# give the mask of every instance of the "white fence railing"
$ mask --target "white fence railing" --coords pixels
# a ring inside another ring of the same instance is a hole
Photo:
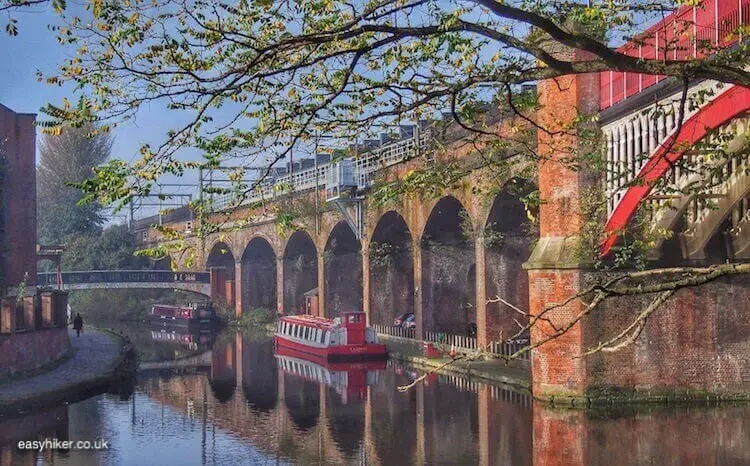
[[[403,328],[398,326],[374,325],[370,325],[378,334],[392,336],[402,338],[415,339],[415,328]]]
[[[424,342],[437,343],[448,349],[455,349],[459,351],[475,351],[479,348],[478,341],[475,337],[471,337],[459,335],[448,334],[440,332],[424,332]],[[491,342],[482,350],[488,353],[500,356],[509,356],[528,345],[528,341],[519,341],[515,342]],[[374,324],[370,326],[380,335],[385,335],[393,337],[402,338],[418,341],[415,337],[415,328],[408,329],[397,326],[391,326]],[[530,361],[530,352],[526,352],[518,356],[518,360],[527,363]]]
[[[417,156],[420,150],[427,148],[432,134],[429,130],[421,131],[415,126],[413,136],[388,143],[352,158],[346,159],[354,161],[358,186],[361,190],[371,185],[373,178],[373,174],[379,170],[401,163]],[[267,200],[272,200],[278,195],[306,191],[319,187],[326,188],[326,181],[329,177],[329,172],[338,162],[319,164],[316,177],[316,167],[303,170],[277,178],[272,182],[266,183],[259,187],[241,202],[241,206]],[[237,199],[237,194],[225,194],[214,196],[212,206],[213,210],[222,210],[232,205]]]

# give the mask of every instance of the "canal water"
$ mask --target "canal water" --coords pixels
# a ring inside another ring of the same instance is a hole
[[[637,465],[644,464],[750,464],[750,407],[743,405],[664,407],[588,412],[555,409],[532,402],[528,395],[503,388],[456,377],[432,376],[404,394],[396,388],[413,380],[420,372],[399,363],[341,366],[326,372],[301,360],[275,358],[271,339],[263,336],[194,334],[146,327],[126,330],[139,347],[145,364],[134,388],[11,419],[0,419],[0,464],[46,464],[69,465],[104,464],[148,465],[237,464],[443,464],[520,465],[543,464]],[[109,448],[97,450],[20,450],[18,441],[54,439],[90,442],[93,447],[103,439]]]

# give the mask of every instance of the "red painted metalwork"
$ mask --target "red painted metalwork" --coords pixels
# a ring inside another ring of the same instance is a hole
[[[750,89],[738,86],[733,86],[704,107],[684,123],[679,133],[671,136],[664,141],[640,171],[637,177],[639,184],[629,187],[608,220],[606,228],[608,235],[600,250],[603,257],[607,257],[618,240],[620,232],[625,228],[640,204],[649,194],[654,184],[658,180],[669,170],[673,163],[680,159],[685,151],[704,138],[710,130],[723,126],[734,118],[750,110]]]
[[[733,33],[741,25],[750,25],[750,0],[703,0],[698,6],[682,6],[664,19],[617,50],[631,56],[647,59],[689,60],[710,54],[712,48],[729,46],[737,42],[739,37]],[[605,109],[663,80],[665,76],[649,75],[612,71],[601,72],[600,108]]]

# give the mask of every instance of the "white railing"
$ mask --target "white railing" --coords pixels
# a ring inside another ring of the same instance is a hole
[[[431,137],[430,130],[419,131],[415,126],[413,137],[403,139],[388,143],[350,159],[355,161],[355,170],[360,190],[371,185],[374,172],[403,162],[417,156],[420,150],[427,148]],[[274,199],[277,195],[310,190],[320,186],[324,187],[330,171],[337,162],[319,164],[316,177],[316,167],[303,170],[277,178],[273,183],[268,183],[258,187],[255,192],[242,201],[241,206],[261,201]],[[212,208],[218,210],[228,208],[236,199],[236,194],[225,194],[218,196],[214,196]]]
[[[612,214],[627,190],[634,182],[647,162],[668,138],[674,134],[680,126],[678,118],[682,90],[646,108],[640,109],[602,127],[606,144],[606,176],[604,181],[607,198],[608,216]],[[730,86],[721,87],[714,81],[703,81],[689,90],[689,96],[699,96],[695,102],[685,104],[683,122],[691,117],[712,100],[706,93],[712,93],[715,97],[732,87]],[[676,167],[671,175],[677,180],[685,181],[686,174]]]
[[[415,329],[407,329],[397,326],[390,326],[386,325],[372,324],[371,327],[375,330],[378,335],[407,339],[422,343],[426,342],[439,344],[447,351],[455,350],[460,352],[473,351],[477,351],[479,347],[478,340],[474,337],[450,334],[439,332],[424,332],[424,340],[416,340],[415,333]],[[483,350],[484,352],[499,356],[509,356],[514,354],[519,350],[528,345],[528,342],[491,342]],[[530,352],[526,352],[518,356],[518,360],[526,362],[530,362]]]
[[[476,351],[478,347],[478,343],[476,338],[466,336],[449,334],[438,332],[424,332],[424,337],[425,341],[430,342],[437,343],[448,347],[463,350]]]
[[[375,324],[370,326],[374,331],[380,335],[386,335],[401,338],[415,339],[415,328],[403,328],[399,326],[393,326],[379,325]]]

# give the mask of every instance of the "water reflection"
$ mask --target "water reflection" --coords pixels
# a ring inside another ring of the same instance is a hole
[[[219,338],[212,351],[163,369],[143,372],[133,395],[128,398],[107,394],[49,411],[0,422],[0,464],[255,464],[262,463],[325,464],[510,464],[514,465],[579,464],[747,464],[750,460],[750,409],[746,406],[658,409],[651,407],[637,410],[600,412],[562,411],[532,403],[528,396],[456,377],[434,376],[405,394],[396,389],[418,375],[413,369],[390,362],[386,368],[326,366],[314,367],[289,358],[275,358],[271,341],[232,335]],[[35,438],[83,440],[108,439],[111,449],[97,452],[68,451],[22,452],[16,448],[17,441]],[[183,362],[195,362],[196,370],[187,369]]]

